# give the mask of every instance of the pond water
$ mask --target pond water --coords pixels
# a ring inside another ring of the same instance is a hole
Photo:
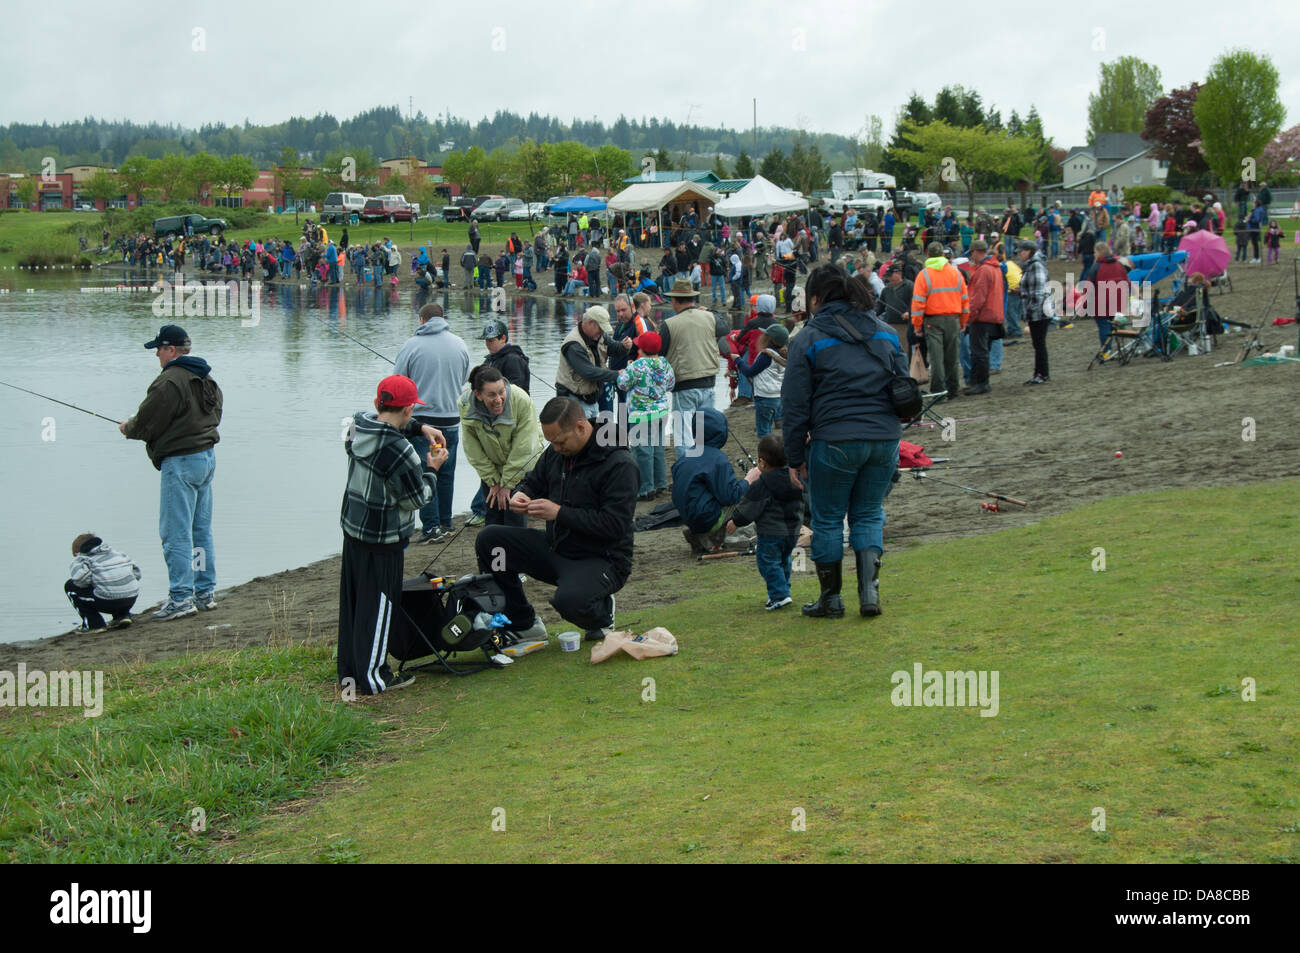
[[[341,420],[371,405],[376,383],[391,370],[385,362],[339,332],[392,357],[418,324],[418,309],[430,300],[441,302],[452,330],[466,341],[475,364],[487,353],[477,335],[492,316],[506,319],[512,339],[529,354],[537,406],[551,396],[559,344],[576,319],[583,302],[507,294],[503,314],[493,315],[490,295],[457,291],[427,295],[407,291],[270,287],[261,289],[259,318],[158,316],[153,309],[158,298],[143,275],[51,275],[0,272],[0,379],[118,420],[132,415],[159,369],[154,353],[141,347],[167,322],[184,326],[194,342],[193,353],[209,361],[225,398],[214,488],[214,540],[219,589],[311,562],[342,550],[338,518],[346,472]],[[159,477],[140,442],[124,440],[113,423],[0,386],[0,636],[0,642],[46,637],[69,629],[78,619],[63,594],[74,536],[92,531],[140,564],[144,575],[137,610],[165,598],[168,580],[158,535]],[[466,513],[479,481],[461,453],[457,461],[454,513]],[[717,406],[724,407],[728,391],[720,375]]]

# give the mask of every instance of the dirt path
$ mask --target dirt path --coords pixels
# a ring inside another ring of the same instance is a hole
[[[1025,499],[1032,505],[991,515],[980,511],[980,497],[946,485],[904,477],[887,501],[887,545],[896,547],[1027,523],[1103,498],[1159,488],[1225,486],[1293,476],[1300,472],[1300,404],[1295,399],[1300,370],[1296,365],[1215,368],[1214,363],[1235,358],[1245,337],[1226,335],[1212,354],[1165,362],[1138,358],[1125,368],[1112,364],[1085,371],[1097,345],[1095,326],[1084,320],[1049,335],[1052,384],[1024,387],[1033,365],[1028,336],[1006,350],[1002,373],[992,378],[993,393],[939,406],[956,421],[955,440],[945,442],[938,431],[914,428],[904,436],[956,464],[987,467],[933,472],[936,477]],[[0,644],[0,669],[12,670],[19,660],[38,668],[95,667],[198,650],[259,644],[286,632],[332,642],[336,634],[339,560],[337,556],[218,592],[218,610],[162,624],[143,620],[125,631],[90,636],[67,635],[32,643]],[[691,558],[678,529],[637,534],[634,572],[618,599],[620,613],[674,601],[675,593],[692,591],[710,570]],[[1255,266],[1234,272],[1235,292],[1212,299],[1224,317],[1255,323],[1292,313],[1290,262],[1278,267]],[[473,570],[473,529],[466,529],[444,552],[434,569],[457,574]],[[740,441],[754,449],[753,411],[736,408],[726,414]],[[442,545],[414,545],[406,552],[407,575],[419,573]],[[1296,341],[1296,327],[1266,329],[1262,339],[1270,350]],[[559,621],[544,601],[551,587],[530,583],[530,595],[548,623]],[[1188,567],[1190,574],[1212,568],[1213,539],[1206,538],[1204,557]],[[1268,315],[1263,314],[1281,279],[1285,285]],[[1254,440],[1243,439],[1245,417],[1254,422]],[[810,597],[812,584],[804,581],[795,596]],[[726,449],[733,460],[741,452],[733,440]],[[1064,266],[1053,263],[1053,278],[1063,278]],[[1141,509],[1135,506],[1131,519],[1142,520]],[[1080,541],[1081,555],[1094,543]]]

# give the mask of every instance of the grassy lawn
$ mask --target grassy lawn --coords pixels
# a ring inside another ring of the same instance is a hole
[[[750,861],[1300,862],[1294,639],[1294,502],[1300,479],[1230,489],[1120,497],[1022,528],[890,553],[883,585],[886,614],[878,619],[803,620],[794,609],[768,614],[752,561],[724,561],[682,573],[692,597],[655,612],[625,613],[620,624],[639,630],[663,623],[679,637],[681,655],[638,663],[620,655],[599,666],[551,647],[504,670],[461,679],[423,672],[412,688],[354,706],[336,700],[329,649],[287,646],[190,656],[107,673],[101,718],[68,709],[0,708],[0,860],[17,861]],[[895,707],[892,674],[924,669],[999,672],[996,717],[982,717],[978,707]],[[796,602],[814,595],[811,575],[798,575]],[[1096,546],[1106,549],[1106,570],[1093,572]],[[1093,829],[1098,807],[1105,811],[1105,831]]]
[[[1300,862],[1294,638],[1294,505],[1296,480],[1226,490],[1169,492],[1110,500],[1028,527],[890,554],[883,586],[886,614],[877,620],[803,621],[794,610],[767,614],[753,561],[716,563],[689,576],[698,595],[622,625],[665,624],[682,643],[680,656],[638,663],[621,655],[599,666],[551,648],[506,670],[463,679],[427,674],[384,706],[401,730],[384,736],[382,755],[311,804],[217,848],[223,859],[286,861],[559,861]],[[977,708],[893,706],[891,674],[918,662],[928,669],[1000,672],[997,717],[981,717]],[[1106,548],[1106,571],[1093,572],[1094,547]],[[812,597],[814,583],[804,574],[795,601]],[[1244,700],[1243,678],[1257,682],[1257,700]],[[1105,810],[1105,831],[1093,830],[1096,807]]]
[[[374,742],[378,728],[360,709],[335,705],[326,689],[334,666],[326,649],[279,648],[197,655],[104,673],[102,716],[86,718],[80,708],[0,708],[0,862],[69,862],[130,863],[206,859],[211,844],[236,834],[278,802],[304,795],[323,779],[347,773],[347,760]]]

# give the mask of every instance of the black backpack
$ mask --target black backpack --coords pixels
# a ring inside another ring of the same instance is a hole
[[[387,652],[400,662],[399,671],[404,670],[408,661],[434,656],[436,661],[413,667],[420,668],[437,663],[454,675],[464,675],[497,665],[492,659],[513,641],[503,626],[505,597],[491,573],[476,575],[464,575],[454,581],[448,578],[423,575],[404,581],[400,609],[391,620]],[[476,651],[482,650],[488,661],[462,668],[452,665],[449,656],[455,653]]]

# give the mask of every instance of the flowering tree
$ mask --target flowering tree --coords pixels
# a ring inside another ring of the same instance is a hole
[[[1257,160],[1257,168],[1258,178],[1271,184],[1292,184],[1300,179],[1300,124],[1283,131],[1266,145]]]

